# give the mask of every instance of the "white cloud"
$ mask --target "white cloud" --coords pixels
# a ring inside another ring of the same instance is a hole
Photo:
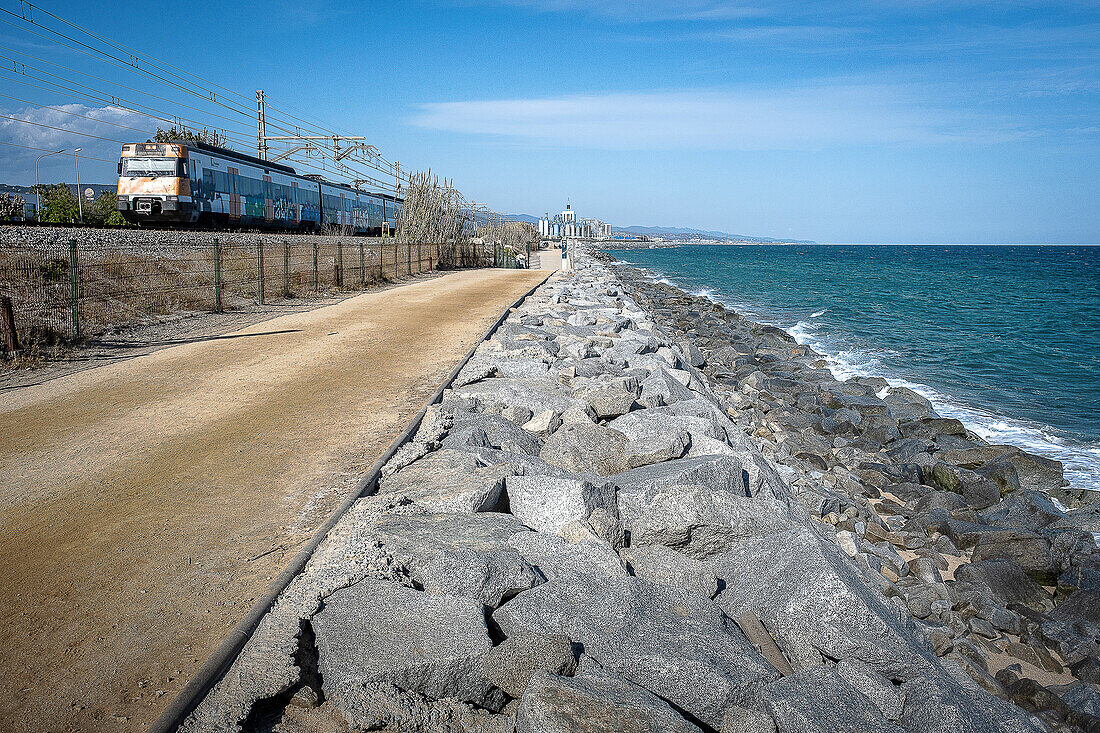
[[[65,104],[55,108],[33,107],[0,110],[0,140],[36,148],[51,149],[83,147],[83,155],[104,157],[109,159],[118,157],[121,141],[145,140],[151,134],[115,126],[122,125],[139,130],[155,131],[156,123],[146,117],[115,106],[92,107],[81,104]],[[0,150],[10,163],[17,159],[37,157],[40,153],[9,146],[0,146]],[[10,119],[11,116],[39,124],[30,124]],[[94,135],[108,140],[100,140],[87,135]]]
[[[425,128],[516,139],[547,145],[603,149],[800,150],[837,146],[891,144],[937,144],[959,141],[997,142],[1026,134],[1000,121],[973,113],[941,110],[909,97],[901,88],[883,85],[824,84],[796,89],[728,92],[688,91],[566,96],[542,99],[513,99],[432,103],[422,105],[412,123]]]

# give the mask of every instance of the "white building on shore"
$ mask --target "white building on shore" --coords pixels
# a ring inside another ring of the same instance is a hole
[[[576,211],[571,209],[571,205],[567,203],[567,209],[552,217],[547,213],[539,222],[539,231],[541,236],[551,239],[573,238],[582,239],[606,239],[611,237],[612,228],[610,224],[601,220],[590,218],[578,219]]]

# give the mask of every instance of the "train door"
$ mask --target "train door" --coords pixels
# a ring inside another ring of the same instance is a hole
[[[274,217],[274,203],[272,197],[272,179],[270,175],[265,174],[261,177],[264,183],[263,187],[264,205],[264,213],[265,221],[270,223]]]
[[[229,190],[229,198],[230,208],[229,213],[230,219],[235,219],[239,220],[241,216],[241,201],[239,191],[239,169],[232,167],[227,167]]]

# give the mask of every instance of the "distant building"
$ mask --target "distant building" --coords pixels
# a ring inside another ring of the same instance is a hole
[[[601,220],[590,218],[578,219],[576,211],[571,209],[571,205],[567,203],[567,209],[552,217],[547,213],[539,222],[539,231],[541,236],[552,239],[570,238],[585,239],[609,239],[613,230],[610,224]]]

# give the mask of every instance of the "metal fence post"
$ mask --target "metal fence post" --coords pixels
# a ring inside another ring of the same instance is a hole
[[[264,305],[264,259],[263,244],[262,240],[257,240],[257,269],[258,285],[257,292],[259,305]]]
[[[359,243],[359,266],[360,272],[361,288],[365,288],[365,249],[364,244],[361,240]]]
[[[313,243],[313,281],[315,292],[319,290],[318,258],[318,243]]]
[[[289,298],[290,296],[290,246],[289,241],[284,240],[283,245],[284,283],[284,297]]]
[[[334,264],[334,283],[336,287],[343,287],[343,249],[342,242],[338,241],[337,244],[337,255]]]
[[[75,239],[70,239],[69,244],[70,266],[70,286],[72,331],[74,339],[79,339],[80,335],[79,283],[80,278],[78,264],[77,244]]]
[[[12,298],[8,296],[0,295],[0,324],[2,326],[4,341],[4,350],[12,353],[20,351],[20,346],[18,338],[18,334],[15,322]]]
[[[214,282],[215,312],[222,312],[222,303],[221,292],[222,288],[221,275],[221,246],[218,239],[214,238],[213,242],[214,250]]]

